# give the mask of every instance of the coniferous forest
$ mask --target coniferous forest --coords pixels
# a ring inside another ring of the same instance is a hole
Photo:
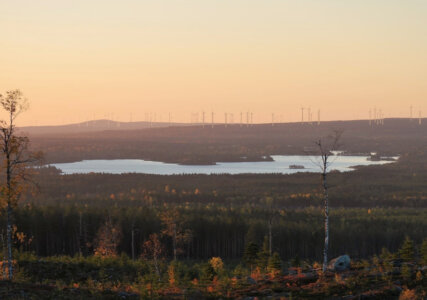
[[[13,283],[3,282],[0,288],[3,297],[69,299],[79,298],[144,299],[268,299],[320,299],[346,296],[350,299],[415,299],[425,297],[427,248],[427,153],[422,145],[417,144],[410,151],[400,152],[398,162],[378,166],[357,167],[351,172],[329,172],[330,228],[329,259],[348,255],[352,261],[344,271],[336,271],[332,263],[324,273],[322,266],[324,239],[323,195],[320,175],[315,173],[280,174],[202,175],[155,175],[128,173],[119,175],[98,173],[63,175],[59,169],[42,164],[31,173],[33,188],[26,190],[14,210],[13,245],[15,273]],[[4,225],[0,235],[2,252],[7,257],[6,214],[1,214],[0,221]],[[2,272],[6,279],[8,268],[4,261]],[[51,157],[46,151],[45,162]],[[195,156],[201,150],[194,148]]]

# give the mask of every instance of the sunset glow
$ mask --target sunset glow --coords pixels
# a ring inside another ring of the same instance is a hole
[[[166,121],[170,112],[174,122],[190,122],[191,112],[215,111],[218,122],[223,120],[225,112],[234,114],[234,122],[240,120],[240,112],[253,111],[255,122],[269,122],[274,112],[277,121],[300,121],[302,107],[310,107],[316,115],[319,108],[323,120],[344,119],[367,119],[370,109],[381,109],[385,117],[408,117],[411,104],[415,115],[427,111],[427,1],[312,1],[308,0],[290,1],[219,0],[123,1],[22,1],[0,2],[0,93],[10,89],[20,88],[30,101],[32,107],[20,120],[21,125],[60,124],[107,118],[122,121],[144,121],[148,113],[156,113],[157,121]]]

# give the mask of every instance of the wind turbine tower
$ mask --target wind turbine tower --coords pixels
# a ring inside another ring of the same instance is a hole
[[[320,108],[318,111],[318,125],[320,125]]]
[[[375,125],[377,122],[377,110],[375,106],[374,108],[373,119]]]
[[[301,122],[303,125],[304,121],[304,107],[301,107]]]
[[[214,113],[212,110],[211,117],[211,125],[213,129],[214,126]]]
[[[372,124],[372,112],[370,108],[369,113],[369,126],[373,125]]]

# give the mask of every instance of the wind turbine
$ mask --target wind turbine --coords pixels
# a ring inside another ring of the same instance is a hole
[[[304,123],[304,107],[301,107],[301,123]]]

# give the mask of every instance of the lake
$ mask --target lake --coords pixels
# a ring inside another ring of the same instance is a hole
[[[252,162],[219,162],[215,165],[184,165],[134,159],[96,160],[85,160],[77,162],[50,164],[60,170],[65,174],[105,173],[115,174],[132,173],[154,174],[159,175],[190,174],[245,174],[250,173],[254,174],[275,173],[290,174],[300,172],[321,172],[316,162],[319,158],[308,156],[282,155],[272,156],[274,161]],[[354,166],[379,165],[393,162],[388,160],[374,161],[370,161],[367,156],[332,156],[330,170],[347,171],[352,171]],[[292,165],[304,166],[304,169],[293,169],[288,167]]]

